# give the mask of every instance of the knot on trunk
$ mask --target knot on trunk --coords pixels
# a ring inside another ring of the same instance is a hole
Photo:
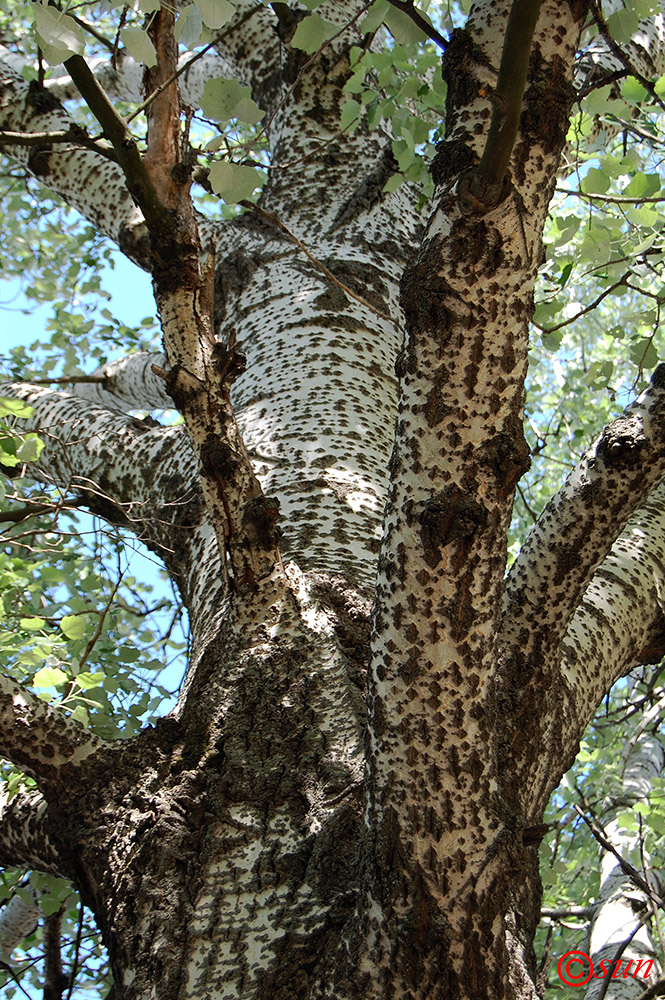
[[[441,549],[446,545],[458,539],[466,541],[487,524],[487,510],[478,500],[458,487],[450,485],[426,500],[418,517],[425,561],[432,568],[438,564],[441,558]]]

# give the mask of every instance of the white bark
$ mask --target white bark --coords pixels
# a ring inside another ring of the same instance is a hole
[[[27,689],[6,677],[0,675],[0,755],[19,765],[25,773],[39,780],[42,788],[55,788],[63,773],[82,762],[89,756],[99,751],[105,746],[105,742],[86,730],[77,722],[71,720],[61,711],[52,707]]]
[[[36,150],[32,147],[14,145],[7,150],[15,161],[28,168],[71,206],[92,222],[99,232],[105,234],[136,259],[141,258],[141,245],[145,238],[142,215],[131,199],[119,166],[91,150],[63,146]],[[55,132],[70,130],[75,122],[56,100],[35,84],[31,85],[12,67],[0,59],[0,129],[18,132]]]
[[[658,979],[660,973],[651,935],[653,904],[623,870],[617,858],[610,852],[601,849],[601,874],[598,904],[592,924],[590,954],[598,975],[605,970],[612,978],[606,993],[607,1000],[633,1000]],[[635,855],[641,833],[626,830],[616,818],[616,813],[647,801],[654,778],[660,777],[665,761],[665,754],[659,740],[638,722],[638,732],[627,740],[621,762],[622,793],[607,803],[600,817],[606,836],[623,858],[634,865],[657,896],[662,896],[662,888],[647,841],[638,860]],[[585,992],[585,1000],[598,1000],[606,977],[594,978],[589,983]],[[617,951],[626,943],[617,977],[612,976]],[[643,871],[642,858],[649,868]],[[650,974],[647,979],[644,974],[650,969]]]
[[[36,929],[39,919],[40,911],[36,893],[31,889],[25,889],[21,895],[15,894],[5,905],[0,913],[0,956],[6,963],[11,957],[12,951],[30,934]]]
[[[57,849],[46,829],[47,804],[41,793],[36,790],[27,791],[23,790],[8,798],[5,792],[0,792],[0,862],[3,866],[37,870],[62,877],[62,868]]]
[[[504,623],[500,640],[503,649],[518,648],[525,661],[538,649],[540,657],[555,654],[596,568],[610,550],[617,526],[622,527],[665,476],[665,367],[657,369],[648,388],[619,418],[608,425],[548,504],[526,540],[510,570],[504,596]]]
[[[133,532],[163,560],[177,583],[189,611],[194,631],[211,628],[205,618],[215,621],[225,592],[212,527],[203,514],[196,465],[184,426],[163,426],[128,416],[65,393],[26,384],[3,383],[0,387],[0,394],[22,399],[36,409],[33,416],[21,421],[21,429],[39,431],[46,445],[38,461],[29,467],[34,477],[80,495],[91,510]],[[143,388],[148,385],[134,366],[119,365],[121,392],[138,377]]]
[[[71,394],[113,411],[123,413],[134,410],[144,411],[174,409],[174,402],[165,390],[164,379],[155,374],[154,368],[163,370],[166,364],[166,360],[163,354],[153,354],[145,352],[138,352],[113,362],[106,364],[92,372],[92,377],[103,381],[75,383],[71,384]]]

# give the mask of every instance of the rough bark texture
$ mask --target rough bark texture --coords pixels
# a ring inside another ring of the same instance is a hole
[[[86,148],[15,155],[151,273],[164,334],[164,355],[120,361],[70,392],[11,384],[0,391],[29,401],[36,411],[26,426],[48,432],[35,475],[76,493],[99,514],[136,532],[165,562],[189,610],[193,631],[192,659],[176,712],[125,744],[98,741],[7,681],[0,686],[0,751],[36,778],[41,792],[14,800],[0,812],[0,860],[69,876],[95,914],[112,958],[116,1000],[523,1000],[537,996],[532,940],[539,909],[537,833],[547,799],[572,757],[598,699],[662,637],[663,536],[659,483],[665,471],[662,370],[642,400],[608,429],[545,512],[505,584],[506,540],[515,485],[528,463],[522,417],[528,329],[543,226],[568,126],[574,65],[587,4],[544,1],[535,30],[517,138],[499,201],[491,210],[470,197],[468,181],[483,152],[510,3],[479,1],[445,52],[446,136],[434,164],[436,195],[427,217],[419,216],[407,187],[386,195],[383,185],[396,169],[386,131],[340,132],[341,87],[349,75],[349,47],[362,39],[355,23],[304,70],[305,55],[288,44],[295,27],[287,8],[244,10],[218,52],[226,73],[252,85],[254,99],[269,111],[270,175],[257,209],[227,223],[203,224],[188,207],[189,175],[178,171],[176,96],[149,128],[147,178],[169,219],[131,201],[129,170]],[[0,126],[21,132],[70,127],[58,99],[2,62]],[[176,63],[166,16],[151,29],[163,65],[146,83],[154,89]],[[164,427],[131,411],[179,408],[186,425]],[[341,24],[360,9],[351,3],[332,6],[326,15]],[[308,247],[308,258],[275,219]]]

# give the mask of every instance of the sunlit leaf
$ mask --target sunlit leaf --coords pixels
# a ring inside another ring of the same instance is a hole
[[[60,668],[46,667],[42,667],[35,675],[33,679],[33,685],[36,687],[54,687],[63,683],[68,679],[66,674]]]

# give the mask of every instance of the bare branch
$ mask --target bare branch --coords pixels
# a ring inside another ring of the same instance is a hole
[[[576,803],[573,808],[589,828],[594,838],[604,850],[612,854],[617,860],[622,870],[633,882],[639,888],[651,899],[658,908],[665,911],[665,901],[643,877],[639,872],[628,860],[624,858],[594,821],[588,817],[584,811]]]
[[[101,140],[88,136],[83,129],[72,127],[71,129],[51,132],[37,132],[31,133],[0,130],[0,147],[6,145],[40,146],[66,143],[71,144],[73,148],[79,147],[91,149],[113,162],[118,162],[117,156],[112,149]]]

